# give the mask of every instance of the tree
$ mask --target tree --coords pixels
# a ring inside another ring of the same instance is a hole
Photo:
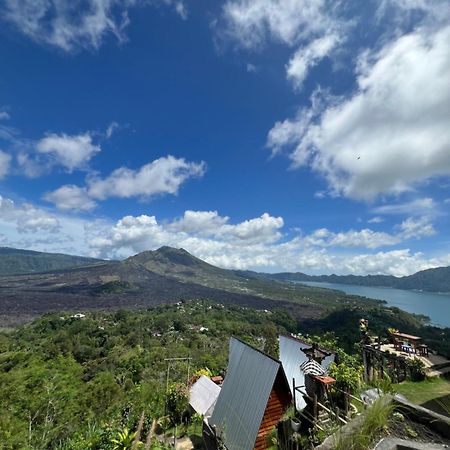
[[[182,415],[188,405],[188,392],[187,388],[184,384],[178,383],[172,383],[169,387],[167,393],[167,409],[172,422],[175,425],[181,423]]]

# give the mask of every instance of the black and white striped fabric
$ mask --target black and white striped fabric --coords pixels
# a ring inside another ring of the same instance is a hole
[[[320,364],[313,360],[309,360],[304,362],[300,365],[300,369],[304,372],[304,374],[310,375],[321,376],[326,374],[326,373],[324,369]]]

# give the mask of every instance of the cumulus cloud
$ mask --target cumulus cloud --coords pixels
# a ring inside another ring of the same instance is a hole
[[[70,172],[76,169],[83,169],[94,155],[102,150],[99,146],[94,144],[92,140],[92,136],[88,133],[71,136],[64,134],[50,134],[37,142],[36,148],[39,153],[51,155],[55,163],[64,167]]]
[[[107,178],[93,177],[88,181],[88,193],[93,198],[102,200],[111,197],[127,198],[134,197],[151,197],[156,195],[167,194],[176,195],[181,185],[190,178],[195,177],[200,177],[204,174],[206,166],[203,162],[199,163],[189,162],[182,158],[177,158],[170,155],[168,156],[159,158],[143,166],[139,169],[135,170],[123,167],[115,170]]]
[[[125,30],[130,22],[128,13],[131,7],[144,6],[149,4],[172,6],[181,17],[186,18],[187,11],[183,0],[73,0],[69,2],[65,0],[4,0],[4,6],[3,19],[13,24],[24,34],[37,42],[53,46],[67,52],[82,48],[93,49],[98,49],[106,36],[112,35],[120,42],[124,42],[126,38]]]
[[[434,235],[436,231],[433,225],[430,221],[428,217],[423,217],[417,218],[409,217],[399,225],[400,233],[403,238],[406,239],[426,237]]]
[[[16,226],[16,230],[21,233],[31,233],[42,230],[47,231],[57,231],[60,226],[59,220],[53,215],[44,210],[27,203],[20,205],[18,205],[13,201],[0,195],[0,221],[14,223]]]
[[[433,232],[429,222],[416,219],[407,219],[395,227],[392,233],[374,231],[367,229],[341,231],[337,232],[323,228],[302,235],[300,231],[291,236],[283,231],[284,223],[282,218],[265,213],[260,216],[235,223],[228,217],[222,216],[215,211],[187,211],[179,218],[169,221],[158,221],[156,217],[148,215],[126,216],[114,223],[107,221],[84,219],[52,212],[28,203],[18,203],[0,196],[0,239],[3,245],[29,248],[44,251],[62,252],[100,257],[123,258],[142,251],[156,249],[164,245],[184,248],[196,256],[218,266],[226,268],[280,271],[304,271],[310,273],[338,273],[406,275],[427,268],[450,264],[450,254],[434,257],[412,252],[406,248],[384,249],[388,247],[397,246],[410,239],[424,237]]]
[[[430,259],[419,253],[412,253],[407,249],[398,249],[373,253],[372,250],[400,245],[410,239],[417,239],[431,235],[434,231],[431,223],[426,220],[408,219],[395,227],[392,233],[375,231],[368,229],[335,232],[324,228],[315,230],[308,234],[300,234],[290,237],[283,232],[284,223],[282,217],[274,217],[266,212],[257,218],[250,219],[237,223],[232,223],[229,217],[219,215],[217,211],[186,211],[182,217],[168,222],[159,222],[155,216],[142,215],[138,216],[126,216],[109,228],[104,228],[87,241],[95,254],[104,257],[123,257],[146,250],[155,249],[163,245],[184,248],[198,257],[221,267],[239,269],[304,271],[318,273],[381,273],[399,275],[409,274],[424,268],[435,267],[446,262],[448,257]]]
[[[67,211],[90,211],[96,207],[96,203],[88,195],[86,189],[73,185],[66,185],[44,195],[45,200],[54,204],[59,209]]]
[[[108,176],[104,178],[94,175],[88,176],[87,186],[81,187],[74,185],[64,185],[54,191],[45,194],[44,199],[54,204],[60,209],[86,211],[92,210],[96,205],[95,200],[104,200],[108,198],[149,198],[164,194],[176,195],[181,187],[188,179],[203,176],[206,169],[205,163],[189,162],[182,158],[176,158],[171,155],[159,158],[135,170],[123,167],[115,170]]]
[[[320,109],[302,111],[297,118],[276,123],[268,136],[268,145],[276,152],[287,150],[294,166],[308,165],[326,178],[333,194],[359,199],[370,199],[382,194],[396,194],[411,190],[419,183],[433,177],[450,175],[450,129],[447,124],[450,113],[450,86],[448,82],[450,75],[450,26],[433,32],[428,29],[420,29],[400,37],[386,45],[378,52],[366,52],[360,56],[357,71],[357,90],[350,98],[334,99]]]

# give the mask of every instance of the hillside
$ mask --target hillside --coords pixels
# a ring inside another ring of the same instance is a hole
[[[365,300],[336,291],[308,287],[266,279],[255,279],[234,271],[217,268],[191,255],[186,250],[163,247],[159,250],[144,252],[120,262],[100,262],[94,265],[42,273],[0,277],[0,325],[12,325],[26,321],[43,313],[51,311],[93,309],[146,308],[163,303],[175,303],[181,300],[204,298],[213,300],[225,304],[237,304],[260,309],[272,309],[280,307],[290,310],[296,318],[315,318],[332,309],[357,306],[361,308],[382,305],[377,301]]]
[[[293,281],[300,282],[304,281],[323,282],[378,287],[387,287],[410,290],[422,290],[432,292],[450,292],[450,267],[440,267],[421,271],[409,276],[399,277],[380,275],[357,276],[353,275],[327,275],[313,276],[298,272],[296,273],[290,273],[264,274],[265,279],[274,279],[280,281]]]
[[[64,269],[80,266],[85,266],[95,264],[101,262],[101,260],[91,258],[55,253],[48,253],[26,250],[4,247],[0,247],[0,276],[46,272],[55,270]]]
[[[167,415],[165,396],[168,382],[180,392],[180,382],[184,382],[189,375],[202,373],[223,374],[227,367],[229,338],[235,336],[277,357],[277,335],[292,333],[314,334],[332,344],[336,341],[343,350],[355,351],[355,344],[360,338],[358,326],[359,311],[339,311],[319,321],[297,322],[292,316],[281,311],[267,312],[244,307],[221,305],[206,301],[193,301],[175,305],[160,306],[144,311],[87,312],[84,318],[76,318],[70,313],[59,312],[42,317],[12,333],[0,333],[0,401],[2,408],[0,423],[0,449],[107,450],[118,449],[111,442],[124,427],[135,430],[144,411],[146,419],[144,436],[148,434],[153,419]],[[368,312],[367,316],[374,333],[385,332],[387,326],[393,326],[414,334],[425,332],[424,339],[434,349],[440,341],[449,351],[450,329],[444,330],[427,327],[420,330],[409,323],[407,314],[392,315],[392,311],[379,308]],[[167,358],[181,358],[190,357],[189,366],[184,360],[172,361],[169,368]],[[201,425],[196,431],[201,437]],[[154,445],[153,450],[164,448]]]

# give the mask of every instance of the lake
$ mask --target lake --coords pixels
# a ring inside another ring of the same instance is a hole
[[[389,306],[394,306],[411,313],[422,314],[430,317],[432,324],[440,326],[450,327],[450,294],[442,294],[419,291],[415,291],[403,290],[385,287],[372,287],[352,285],[321,282],[302,282],[300,284],[344,291],[346,293],[376,299],[385,300]]]

